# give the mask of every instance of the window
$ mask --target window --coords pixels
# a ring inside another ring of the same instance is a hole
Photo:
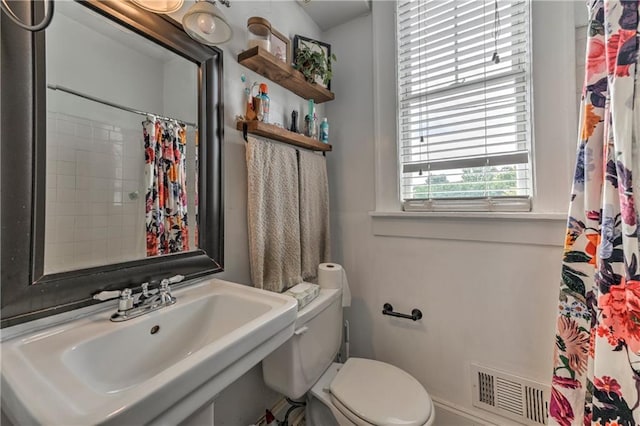
[[[397,22],[398,128],[401,193],[405,210],[528,211],[531,207],[530,198],[532,193],[529,10],[529,1],[430,0],[398,1]]]

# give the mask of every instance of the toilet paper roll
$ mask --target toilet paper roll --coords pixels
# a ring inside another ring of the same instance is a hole
[[[334,263],[321,263],[318,268],[318,283],[320,288],[331,289],[342,289],[342,306],[347,307],[351,305],[351,295],[345,270],[341,265]]]

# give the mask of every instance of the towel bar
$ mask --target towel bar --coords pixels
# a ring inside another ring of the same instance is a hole
[[[407,314],[400,313],[393,311],[393,306],[386,302],[383,306],[382,314],[401,318],[410,319],[416,321],[422,318],[422,312],[416,308],[411,311],[411,315]]]

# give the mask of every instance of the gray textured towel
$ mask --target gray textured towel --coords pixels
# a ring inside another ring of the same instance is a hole
[[[248,222],[251,275],[255,287],[280,292],[302,281],[301,272],[301,255],[299,211],[299,186],[296,150],[290,147],[249,137],[246,152],[248,175]]]
[[[299,150],[300,195],[300,233],[301,241],[302,277],[307,281],[316,281],[318,264],[330,261],[329,205],[328,183],[325,157],[309,151]]]

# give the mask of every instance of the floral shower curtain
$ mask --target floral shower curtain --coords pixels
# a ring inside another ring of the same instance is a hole
[[[146,204],[146,245],[147,256],[153,256],[180,252],[189,250],[187,209],[186,170],[186,130],[176,122],[160,120],[152,117],[143,123],[143,133],[145,153]]]
[[[638,75],[638,1],[595,0],[590,3],[590,14],[585,83],[581,108],[581,123],[578,154],[565,242],[550,405],[550,424],[569,425],[634,425],[640,422],[640,262],[638,221],[638,178],[640,171],[640,79]]]

